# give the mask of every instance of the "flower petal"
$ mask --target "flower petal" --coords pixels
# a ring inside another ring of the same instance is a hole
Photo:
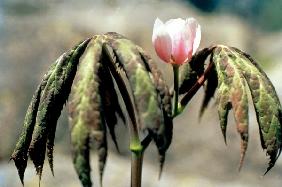
[[[193,51],[192,54],[196,54],[195,53],[198,48],[200,44],[201,36],[201,28],[196,19],[192,18],[188,18],[187,20],[186,18],[186,26],[190,33],[190,39],[192,42]]]
[[[193,18],[189,18],[185,20],[180,18],[175,19],[171,19],[164,24],[162,21],[157,18],[155,22],[154,27],[152,39],[155,49],[159,57],[163,60],[169,63],[182,64],[189,61],[192,57],[192,56],[196,51],[199,46],[201,38],[201,28],[197,21]]]
[[[182,33],[181,33],[176,37],[175,37],[172,43],[173,48],[172,49],[172,57],[175,63],[178,64],[183,64],[187,59],[189,55],[189,47],[188,44],[189,44],[186,39],[185,32]],[[191,50],[193,48],[191,47],[190,47]]]
[[[152,41],[153,43],[156,38],[156,36],[159,30],[162,30],[164,26],[163,22],[162,22],[158,17],[155,21],[153,29]]]
[[[188,44],[189,38],[189,33],[185,28],[185,20],[179,18],[177,19],[172,19],[165,23],[166,29],[168,32],[171,38],[172,42],[172,56],[174,63],[178,64],[182,64],[187,60],[188,56],[189,42]],[[193,48],[191,47],[190,47],[191,49]]]
[[[172,40],[176,37],[178,36],[182,29],[185,25],[185,20],[181,19],[182,18],[178,18],[176,19],[172,19],[168,20],[165,24],[166,30],[169,34]]]
[[[154,25],[152,40],[153,43],[157,54],[162,60],[168,63],[170,62],[172,46],[171,41],[171,39],[164,25],[161,20],[157,18]]]

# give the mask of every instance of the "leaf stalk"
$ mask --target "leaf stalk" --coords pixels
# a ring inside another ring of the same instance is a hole
[[[178,105],[179,89],[179,65],[173,65],[173,69],[174,81],[174,100],[173,104],[174,102],[173,109],[173,117],[175,117],[179,114]]]

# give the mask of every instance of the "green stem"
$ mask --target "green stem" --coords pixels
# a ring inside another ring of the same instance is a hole
[[[131,158],[131,187],[141,187],[142,177],[142,173],[143,155],[143,146],[142,146],[139,138],[138,131],[135,127],[134,125],[133,128],[131,126],[130,133],[131,138],[130,142]]]
[[[130,141],[131,159],[131,187],[141,187],[142,177],[142,173],[143,155],[143,146],[142,146],[139,138],[137,126],[136,125],[132,125],[131,127],[130,125]]]
[[[174,82],[174,98],[173,113],[173,117],[177,116],[178,114],[178,105],[179,89],[179,65],[173,65]]]

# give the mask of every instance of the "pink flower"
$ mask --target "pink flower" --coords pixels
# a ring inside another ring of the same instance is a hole
[[[155,48],[157,54],[161,59],[167,63],[180,65],[190,60],[192,56],[196,51],[199,46],[201,38],[201,30],[200,26],[197,21],[193,18],[189,18],[185,20],[181,19],[182,18],[168,20],[165,24],[159,19],[157,18],[154,25],[152,39],[153,44]]]

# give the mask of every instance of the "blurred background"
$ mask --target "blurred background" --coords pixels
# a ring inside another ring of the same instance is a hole
[[[149,52],[156,62],[160,61],[156,56],[151,43],[151,37],[154,20],[158,17],[164,21],[171,18],[178,18],[195,17],[202,26],[202,40],[200,48],[215,44],[224,44],[237,47],[251,54],[261,65],[268,74],[276,89],[281,101],[282,97],[281,71],[282,47],[282,0],[246,0],[242,1],[222,0],[180,0],[176,1],[156,0],[89,0],[85,1],[65,0],[0,0],[0,187],[16,187],[21,186],[16,169],[12,162],[8,163],[10,155],[21,130],[26,110],[33,94],[43,75],[51,64],[64,52],[87,37],[111,31],[119,32],[135,42]],[[225,146],[219,126],[216,108],[212,102],[201,120],[198,117],[199,108],[203,94],[201,89],[193,99],[184,114],[175,119],[173,142],[169,150],[162,178],[158,181],[158,171],[157,154],[153,144],[145,155],[143,182],[143,187],[178,187],[235,186],[250,187],[269,186],[278,187],[282,186],[282,158],[278,160],[276,165],[267,176],[261,177],[265,170],[268,161],[260,146],[258,129],[253,110],[251,105],[250,122],[250,142],[242,172],[237,171],[240,154],[240,143],[239,136],[236,132],[233,116],[229,115],[229,125],[227,135],[228,146]],[[46,164],[41,184],[42,187],[54,186],[59,187],[67,186],[72,187],[80,185],[74,170],[70,153],[69,134],[66,111],[64,110],[63,115],[60,119],[56,136],[55,157],[55,177],[52,176]],[[120,187],[129,186],[130,170],[130,158],[128,152],[127,129],[121,126],[117,129],[119,133],[118,140],[122,146],[121,154],[117,154],[110,141],[111,152],[108,160],[104,178],[104,186],[113,186]],[[25,187],[38,186],[38,180],[30,161],[25,176]],[[167,82],[171,84],[172,71],[170,66],[158,63],[163,73],[171,76],[165,76]],[[96,157],[93,153],[92,162],[92,173],[95,186],[98,186]]]

